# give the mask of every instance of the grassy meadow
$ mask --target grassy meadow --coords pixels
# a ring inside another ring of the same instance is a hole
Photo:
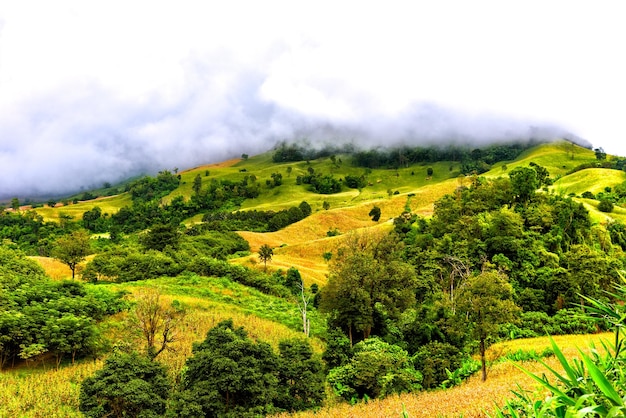
[[[245,200],[241,210],[282,210],[306,201],[312,206],[312,215],[279,231],[270,233],[239,232],[251,245],[251,255],[230,261],[263,270],[256,253],[261,245],[267,244],[274,248],[274,256],[268,264],[268,270],[298,268],[307,285],[326,283],[328,266],[322,254],[335,251],[352,231],[391,230],[391,221],[407,207],[420,216],[428,217],[432,214],[435,201],[470,180],[459,175],[460,164],[447,162],[418,165],[396,170],[376,169],[367,175],[369,185],[361,190],[346,189],[341,193],[330,195],[315,194],[296,184],[296,177],[307,173],[309,166],[324,174],[333,173],[336,177],[364,174],[364,169],[351,166],[349,156],[337,155],[343,162],[336,165],[328,159],[279,164],[271,162],[272,152],[244,159],[236,159],[181,171],[181,186],[162,200],[167,203],[177,196],[191,197],[194,178],[199,174],[205,184],[212,179],[242,180],[246,175],[255,175],[264,187],[259,198]],[[158,359],[166,365],[171,376],[177,376],[191,352],[192,344],[201,340],[209,329],[223,319],[233,318],[235,325],[245,326],[252,338],[263,340],[276,347],[281,339],[302,336],[300,316],[296,302],[272,297],[223,278],[210,278],[184,274],[178,277],[119,284],[98,284],[127,292],[131,301],[147,287],[159,287],[166,302],[177,300],[185,309],[172,349],[161,354]],[[390,397],[352,406],[331,397],[320,411],[278,416],[319,417],[401,417],[404,411],[411,417],[483,417],[494,405],[508,399],[518,383],[530,390],[536,390],[534,382],[509,362],[494,362],[490,367],[488,381],[483,383],[477,374],[458,387]],[[0,417],[78,417],[78,395],[81,381],[102,366],[102,359],[66,364],[57,370],[49,364],[29,363],[0,373]],[[497,164],[484,175],[490,177],[506,176],[513,168],[534,162],[547,168],[557,181],[548,192],[579,195],[588,190],[594,193],[624,182],[626,174],[614,170],[588,169],[566,176],[573,167],[596,160],[594,152],[563,141],[539,146],[527,151],[516,160]],[[115,196],[64,206],[37,208],[36,212],[47,220],[58,221],[60,213],[77,219],[96,206],[110,214],[131,203],[129,194]],[[119,346],[141,344],[127,326],[126,314],[119,314],[103,323],[103,331]],[[549,346],[548,338],[535,338],[496,344],[489,349],[488,356],[492,361],[518,349],[540,351]],[[569,357],[578,355],[576,347],[586,348],[591,343],[610,336],[605,335],[563,336],[554,338]],[[612,219],[626,220],[626,209],[618,207],[610,214],[599,212],[595,200],[575,198],[586,206],[597,223],[604,223]],[[31,257],[42,265],[50,277],[58,280],[72,277],[68,267],[54,260],[43,257]],[[311,318],[312,343],[318,354],[325,348],[317,336],[323,327],[323,319],[312,313]],[[275,171],[283,174],[283,185],[274,189],[265,188],[265,182]],[[382,216],[378,222],[373,222],[367,213],[375,206],[381,208]],[[543,366],[529,360],[523,367],[540,372]],[[201,221],[201,214],[185,221],[189,225]],[[341,235],[329,237],[326,232],[337,228]],[[427,177],[427,167],[433,167],[433,177]],[[547,362],[554,367],[556,360],[548,357]],[[322,209],[325,201],[331,205],[328,210]]]

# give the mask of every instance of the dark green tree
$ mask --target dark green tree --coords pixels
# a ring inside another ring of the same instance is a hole
[[[174,249],[178,248],[181,237],[177,227],[171,224],[154,224],[147,233],[140,237],[140,243],[148,250],[153,249],[151,250],[163,251],[168,246]]]
[[[79,409],[87,417],[158,417],[164,415],[170,387],[165,368],[158,363],[150,360],[136,353],[130,354],[115,354],[106,360],[103,368],[96,372],[94,376],[86,378],[81,385],[79,400]]]
[[[374,206],[370,211],[368,215],[369,216],[371,217],[372,221],[376,222],[379,221],[379,220],[381,216],[381,210],[378,206]]]
[[[186,361],[186,370],[181,383],[182,390],[172,403],[171,414],[178,417],[255,417],[276,411],[273,402],[277,399],[279,392],[278,366],[279,360],[267,343],[252,341],[242,327],[234,327],[232,320],[225,320],[209,331],[204,341],[193,346],[193,355]]]
[[[197,195],[199,195],[201,191],[202,187],[202,178],[200,174],[197,174],[194,179],[192,187],[193,192]]]
[[[289,411],[295,411],[307,409],[320,405],[324,397],[324,383],[325,377],[322,371],[322,362],[314,356],[313,350],[308,341],[300,339],[283,340],[279,344],[278,374],[279,380],[279,394],[275,402],[276,407]]]
[[[390,319],[398,318],[401,312],[415,302],[416,275],[413,267],[402,261],[400,252],[401,246],[393,235],[364,235],[352,235],[347,242],[347,246],[339,250],[335,262],[331,263],[328,283],[322,290],[320,309],[330,314],[331,325],[345,331],[352,343],[354,339],[353,330],[362,333],[362,338],[368,338],[376,324],[374,319],[384,312],[384,316]]]

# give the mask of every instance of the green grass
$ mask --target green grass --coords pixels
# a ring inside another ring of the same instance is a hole
[[[257,290],[232,281],[227,278],[201,277],[194,274],[189,274],[176,277],[164,277],[150,280],[106,285],[116,290],[124,290],[129,291],[144,287],[158,287],[163,294],[176,298],[182,296],[201,300],[205,310],[208,305],[218,310],[231,311],[236,311],[243,314],[256,316],[285,326],[294,331],[300,331],[302,327],[300,312],[295,297],[292,301],[264,294]],[[322,318],[318,314],[316,310],[310,310],[308,316],[311,322],[311,329],[313,336],[325,328]]]
[[[308,190],[308,185],[296,185],[296,176],[308,174],[307,169],[311,166],[317,173],[332,174],[337,178],[343,178],[347,175],[359,176],[366,173],[366,169],[353,166],[350,155],[337,155],[337,161],[343,161],[335,166],[329,158],[298,162],[276,163],[272,161],[272,151],[243,160],[232,160],[225,162],[200,166],[180,172],[181,185],[162,200],[166,204],[178,195],[188,199],[193,195],[192,186],[196,175],[200,175],[205,187],[212,179],[240,181],[247,175],[255,175],[262,188],[259,198],[245,200],[241,209],[279,210],[298,205],[301,201],[307,201],[314,211],[322,211],[323,202],[327,201],[333,209],[349,208],[365,204],[378,204],[389,200],[388,191],[402,195],[414,193],[420,196],[420,211],[426,214],[436,199],[454,188],[460,172],[460,162],[422,163],[399,169],[372,169],[367,175],[368,186],[360,190],[345,187],[341,193],[326,195],[314,193]],[[547,168],[553,178],[560,178],[553,188],[559,193],[574,193],[579,194],[588,189],[597,190],[620,183],[626,176],[614,170],[605,170],[597,172],[585,170],[566,177],[566,172],[581,164],[595,161],[595,152],[563,141],[540,145],[524,152],[517,160],[497,163],[489,172],[482,174],[487,177],[505,176],[516,167],[526,167],[531,161]],[[131,203],[130,195],[126,194],[62,207],[35,209],[47,220],[58,220],[60,213],[66,213],[78,220],[84,212],[100,205],[104,213],[114,213],[122,207]],[[274,173],[282,173],[283,185],[271,189],[264,183]],[[185,222],[189,224],[200,221],[200,217],[196,216]],[[426,173],[428,166],[433,168],[433,175],[430,179]],[[386,217],[398,214],[386,213]],[[288,175],[289,166],[293,171]]]
[[[101,208],[103,214],[107,213],[110,215],[116,213],[123,207],[131,204],[131,199],[130,194],[126,193],[109,197],[105,197],[89,201],[79,202],[75,204],[70,204],[66,206],[58,206],[53,208],[47,207],[43,207],[35,209],[36,212],[42,216],[47,221],[53,221],[58,222],[61,214],[69,215],[76,220],[82,219],[83,213],[92,209],[97,206]]]
[[[555,182],[552,188],[557,194],[567,195],[573,193],[579,196],[586,191],[596,194],[599,192],[604,191],[605,187],[613,187],[626,181],[626,173],[622,171],[599,168],[585,169],[564,177]]]

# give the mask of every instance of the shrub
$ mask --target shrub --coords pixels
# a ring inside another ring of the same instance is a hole
[[[614,207],[613,203],[609,200],[607,199],[603,199],[599,202],[598,206],[598,210],[602,211],[600,212],[610,213],[613,211]]]
[[[438,387],[443,382],[448,379],[448,375],[446,371],[458,369],[462,365],[463,355],[458,348],[448,343],[434,341],[423,346],[417,351],[413,358],[414,366],[423,374],[423,380],[422,384],[426,388]]]
[[[130,354],[116,354],[106,360],[103,369],[97,371],[95,375],[84,380],[81,386],[79,401],[79,409],[88,417],[151,417],[162,416],[165,412],[170,387],[165,368],[158,363],[150,360],[136,353]]]
[[[373,398],[384,397],[391,394],[407,392],[419,389],[422,376],[414,367],[406,351],[395,345],[389,344],[377,338],[370,338],[360,342],[354,346],[354,355],[347,364],[330,370],[327,378],[336,393],[345,399],[353,402],[364,397]]]

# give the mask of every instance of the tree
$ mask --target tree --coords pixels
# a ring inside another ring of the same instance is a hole
[[[88,233],[83,230],[71,232],[70,235],[59,238],[56,242],[56,246],[53,251],[53,257],[67,265],[72,270],[72,279],[75,279],[75,272],[77,265],[81,262],[91,253],[90,246],[90,237]]]
[[[610,213],[613,211],[614,207],[613,203],[608,199],[604,198],[605,199],[601,199],[598,205],[598,210],[602,211],[600,212]]]
[[[202,187],[202,178],[200,174],[197,174],[194,179],[192,187],[192,189],[196,195],[199,195]]]
[[[272,260],[273,253],[273,249],[266,244],[263,244],[259,249],[259,259],[263,262],[265,267],[265,271],[267,271],[267,262]]]
[[[91,210],[84,212],[82,218],[83,222],[83,226],[87,229],[94,232],[100,232],[97,231],[98,227],[98,221],[101,217],[102,213],[101,207],[96,206]]]
[[[407,352],[396,345],[392,345],[377,338],[370,338],[360,342],[354,346],[354,354],[347,364],[330,370],[327,379],[337,394],[349,401],[366,396],[370,398],[384,397],[390,394],[408,392],[421,388],[420,383],[423,377],[414,367],[411,359]]]
[[[278,357],[268,343],[252,341],[242,327],[235,327],[230,319],[222,322],[207,332],[206,338],[199,344],[194,344],[193,355],[186,360],[186,370],[181,383],[181,390],[172,403],[172,416],[195,417],[248,417],[264,415],[275,411],[273,403],[278,396]]]
[[[338,250],[336,259],[330,266],[329,282],[322,290],[320,309],[330,314],[329,325],[345,330],[352,344],[354,338],[353,331],[361,332],[363,339],[368,338],[376,324],[374,319],[383,316],[391,319],[398,318],[402,311],[415,302],[416,275],[413,267],[401,260],[401,246],[396,237],[391,235],[352,235],[347,241],[347,246]]]
[[[18,211],[20,208],[20,204],[19,199],[15,197],[16,198],[12,198],[11,203],[11,207],[14,211]]]
[[[147,233],[140,237],[140,243],[147,249],[151,249],[159,251],[164,251],[166,247],[177,248],[180,241],[181,236],[176,226],[171,224],[154,224]]]
[[[146,343],[146,348],[147,356],[151,359],[155,358],[175,341],[175,328],[183,314],[183,312],[175,301],[169,306],[165,306],[161,299],[161,294],[158,289],[150,288],[146,288],[140,292],[131,320],[134,325],[141,333]]]
[[[325,378],[321,361],[315,357],[311,346],[307,340],[297,339],[279,341],[278,375],[279,393],[274,406],[290,411],[304,410],[320,405],[324,397],[325,392],[324,383]]]
[[[330,209],[330,203],[327,201],[323,201],[323,205],[322,205],[324,210],[326,210]]]
[[[487,377],[485,353],[486,351],[487,339],[496,333],[500,324],[513,322],[520,310],[514,303],[512,299],[513,293],[513,288],[504,275],[495,271],[486,271],[469,278],[463,288],[458,301],[458,311],[465,314],[471,327],[472,334],[478,340],[482,366],[482,380],[485,381]]]
[[[537,188],[541,185],[537,175],[537,171],[532,168],[524,167],[517,167],[509,173],[514,193],[518,200],[523,203],[527,202],[534,194]]]
[[[106,360],[103,368],[84,380],[81,385],[79,400],[79,410],[88,417],[153,417],[162,416],[165,412],[170,386],[165,368],[158,363],[150,360],[136,353],[128,354],[114,354]]]
[[[428,167],[427,170],[427,175],[428,177],[432,177],[433,173],[434,172],[432,167]]]
[[[599,161],[603,161],[606,160],[607,155],[603,148],[601,147],[594,149],[596,159]]]
[[[376,222],[379,221],[379,220],[381,216],[381,210],[379,207],[375,206],[370,210],[370,211],[368,215],[369,216],[371,217],[372,221]]]

